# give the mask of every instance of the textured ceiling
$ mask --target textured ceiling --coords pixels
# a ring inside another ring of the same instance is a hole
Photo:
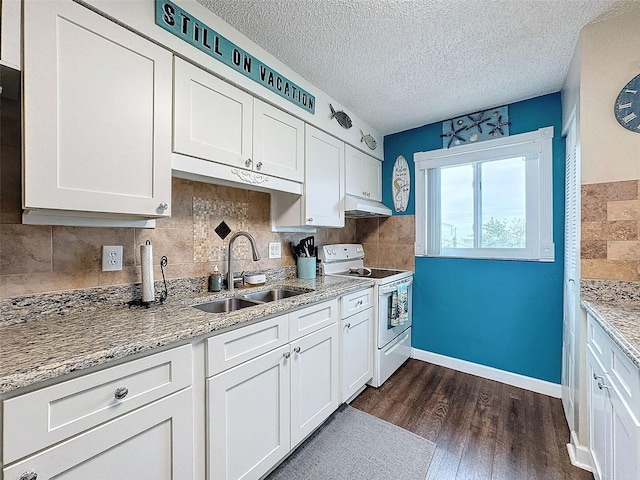
[[[640,2],[633,0],[297,0],[197,0],[202,4],[316,86],[384,134],[392,133],[476,111],[559,91],[564,81],[580,29],[585,25],[640,6]]]

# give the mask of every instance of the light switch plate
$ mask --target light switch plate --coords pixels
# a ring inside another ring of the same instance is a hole
[[[102,259],[102,271],[122,271],[123,246],[103,246]]]
[[[269,245],[269,258],[272,259],[277,259],[281,258],[281,243],[277,242],[270,242]]]

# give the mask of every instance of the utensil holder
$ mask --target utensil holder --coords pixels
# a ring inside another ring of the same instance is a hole
[[[312,279],[316,278],[316,257],[298,257],[297,262],[297,274],[298,278],[305,279]]]

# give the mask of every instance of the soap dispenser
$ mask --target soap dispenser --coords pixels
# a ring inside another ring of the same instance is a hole
[[[208,287],[209,291],[214,292],[219,292],[222,287],[222,276],[218,269],[218,265],[214,265],[213,272],[209,277],[208,282]]]

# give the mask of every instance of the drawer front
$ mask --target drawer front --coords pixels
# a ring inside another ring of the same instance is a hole
[[[373,306],[373,288],[368,289],[345,295],[341,298],[341,318],[345,318],[365,310]]]
[[[610,365],[609,372],[612,380],[616,386],[622,401],[625,402],[637,418],[640,418],[640,373],[636,367],[617,345],[611,342],[610,347]]]
[[[304,308],[289,314],[290,336],[291,341],[318,330],[335,322],[338,320],[338,299],[330,301]]]
[[[7,400],[3,404],[3,461],[7,464],[36,451],[152,402],[191,385],[192,377],[192,357],[190,344],[109,368]],[[129,391],[123,398],[116,398],[116,391],[122,387]]]
[[[588,342],[592,349],[594,354],[596,355],[606,371],[608,371],[610,367],[608,352],[608,345],[610,345],[612,341],[593,317],[588,315],[587,333],[588,337]]]
[[[260,355],[289,342],[289,330],[288,315],[282,315],[215,336],[207,339],[207,376],[209,377]]]

